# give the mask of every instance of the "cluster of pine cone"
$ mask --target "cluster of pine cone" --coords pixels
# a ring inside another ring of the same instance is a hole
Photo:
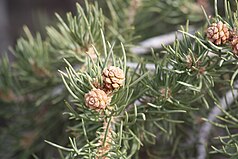
[[[216,23],[213,23],[208,27],[206,32],[208,40],[215,44],[219,46],[220,45],[228,43],[231,45],[234,55],[238,56],[238,34],[236,32],[229,29],[226,24],[220,21]]]
[[[101,87],[92,89],[91,91],[85,94],[85,105],[91,109],[98,111],[105,109],[110,103],[111,99],[111,95],[108,95],[113,91],[120,88],[123,85],[125,78],[124,72],[118,67],[113,66],[109,66],[108,68],[103,71],[102,76],[103,82],[103,86]]]

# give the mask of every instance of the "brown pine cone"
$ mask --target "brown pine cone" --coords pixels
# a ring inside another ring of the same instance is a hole
[[[119,68],[114,66],[111,66],[109,67],[103,71],[103,75],[102,73],[103,78],[104,86],[106,89],[111,91],[117,89],[122,86],[125,79],[124,71]]]
[[[238,36],[234,36],[231,42],[232,50],[233,48],[233,52],[237,57],[238,53]]]
[[[207,33],[207,37],[209,40],[210,41],[215,44],[218,45],[224,44],[229,40],[230,34],[228,27],[225,25],[227,24],[225,24],[220,21],[217,23],[213,23],[209,28],[208,26]]]
[[[85,94],[85,102],[86,106],[88,106],[90,108],[98,111],[106,108],[109,102],[109,98],[108,98],[106,93],[102,90],[98,89],[94,89],[89,92],[90,93]]]

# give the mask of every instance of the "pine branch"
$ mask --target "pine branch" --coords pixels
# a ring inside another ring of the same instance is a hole
[[[198,137],[199,143],[197,147],[198,155],[197,159],[206,159],[207,155],[207,151],[206,149],[208,142],[209,136],[211,132],[213,126],[212,123],[215,123],[217,119],[217,116],[221,115],[224,112],[221,110],[226,110],[238,97],[238,90],[230,89],[232,90],[227,91],[225,95],[220,99],[219,100],[219,107],[216,105],[212,108],[205,123],[200,128]],[[238,86],[238,82],[237,80],[234,84],[233,88],[237,88]]]
[[[238,120],[233,109],[227,109],[238,96],[238,92],[234,88],[238,86],[236,81],[233,89],[226,93],[219,103],[216,99],[222,94],[227,87],[237,80],[238,68],[235,56],[236,47],[231,47],[231,40],[228,36],[231,30],[237,27],[228,3],[225,7],[226,15],[224,19],[218,15],[218,11],[215,9],[216,17],[212,19],[207,18],[209,26],[206,36],[203,32],[195,32],[194,28],[189,29],[188,24],[178,34],[175,32],[145,40],[140,43],[141,47],[131,49],[132,55],[128,50],[138,30],[130,31],[135,23],[137,29],[141,26],[149,30],[152,23],[144,25],[147,20],[155,24],[160,18],[149,18],[161,12],[163,21],[170,24],[177,24],[185,20],[184,16],[193,13],[198,13],[197,4],[183,0],[171,1],[148,1],[139,7],[122,0],[107,0],[107,8],[110,16],[106,17],[96,3],[92,4],[85,2],[85,8],[78,5],[76,16],[68,12],[66,20],[57,15],[59,22],[57,27],[47,27],[47,37],[45,41],[38,33],[34,37],[26,27],[26,37],[18,40],[16,47],[12,49],[18,61],[8,68],[8,60],[2,60],[0,70],[0,89],[8,92],[9,87],[13,88],[17,85],[19,96],[33,94],[31,103],[26,105],[23,112],[29,112],[33,119],[39,110],[40,117],[37,116],[37,123],[41,123],[38,118],[50,123],[46,128],[40,128],[40,132],[32,132],[32,138],[52,130],[51,122],[58,122],[56,114],[63,111],[54,107],[62,105],[64,99],[70,102],[64,102],[68,110],[63,114],[68,116],[72,123],[67,129],[70,134],[68,148],[50,142],[46,142],[62,150],[61,154],[62,158],[100,158],[104,159],[115,158],[139,158],[139,154],[145,150],[148,156],[153,156],[164,158],[172,157],[185,158],[194,158],[194,154],[204,155],[204,145],[207,141],[212,127],[208,122],[201,127],[199,134],[199,145],[195,147],[195,141],[192,136],[196,136],[198,122],[196,118],[205,114],[210,113],[207,120],[216,125],[216,117],[226,123],[221,127],[236,128]],[[160,54],[150,51],[151,47],[157,49],[164,48]],[[132,17],[128,17],[128,9],[134,9]],[[229,142],[221,142],[220,145],[234,146]],[[236,135],[227,131],[231,141]],[[38,106],[37,110],[33,107],[26,107],[33,103]],[[209,104],[218,102],[210,111]],[[194,21],[200,21],[199,14],[195,17]],[[144,56],[136,56],[147,52],[152,52]],[[57,69],[62,77],[62,82],[56,71]],[[223,113],[229,118],[219,117]],[[51,108],[49,114],[44,112]],[[23,146],[27,147],[27,143],[23,142]],[[124,45],[118,41],[126,42]],[[20,141],[26,141],[25,137]],[[232,39],[233,44],[237,41]],[[12,68],[13,74],[9,73]],[[143,20],[138,24],[139,19]],[[228,150],[222,153],[227,154]]]

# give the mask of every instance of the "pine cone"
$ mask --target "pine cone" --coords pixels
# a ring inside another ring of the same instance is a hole
[[[238,55],[238,36],[234,36],[231,42],[232,50],[233,48],[233,53],[236,55]]]
[[[107,90],[112,90],[117,89],[122,86],[125,79],[124,71],[119,68],[114,66],[110,66],[110,67],[106,69],[103,72],[103,76],[102,74],[103,78],[104,86]]]
[[[207,33],[207,38],[213,43],[217,45],[225,44],[229,39],[230,35],[229,29],[228,28],[225,24],[220,21],[217,23],[213,23],[209,28],[208,26]]]
[[[102,109],[105,109],[108,103],[109,99],[107,96],[107,94],[102,90],[98,89],[94,89],[89,92],[90,93],[85,94],[85,102],[86,106],[88,106],[90,108],[98,111]]]

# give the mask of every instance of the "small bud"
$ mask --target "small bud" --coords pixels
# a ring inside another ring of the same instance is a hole
[[[238,36],[234,36],[231,42],[231,44],[233,51],[234,55],[236,55],[237,57],[238,53]]]
[[[162,97],[169,98],[171,97],[171,92],[170,88],[161,88],[160,91]]]

